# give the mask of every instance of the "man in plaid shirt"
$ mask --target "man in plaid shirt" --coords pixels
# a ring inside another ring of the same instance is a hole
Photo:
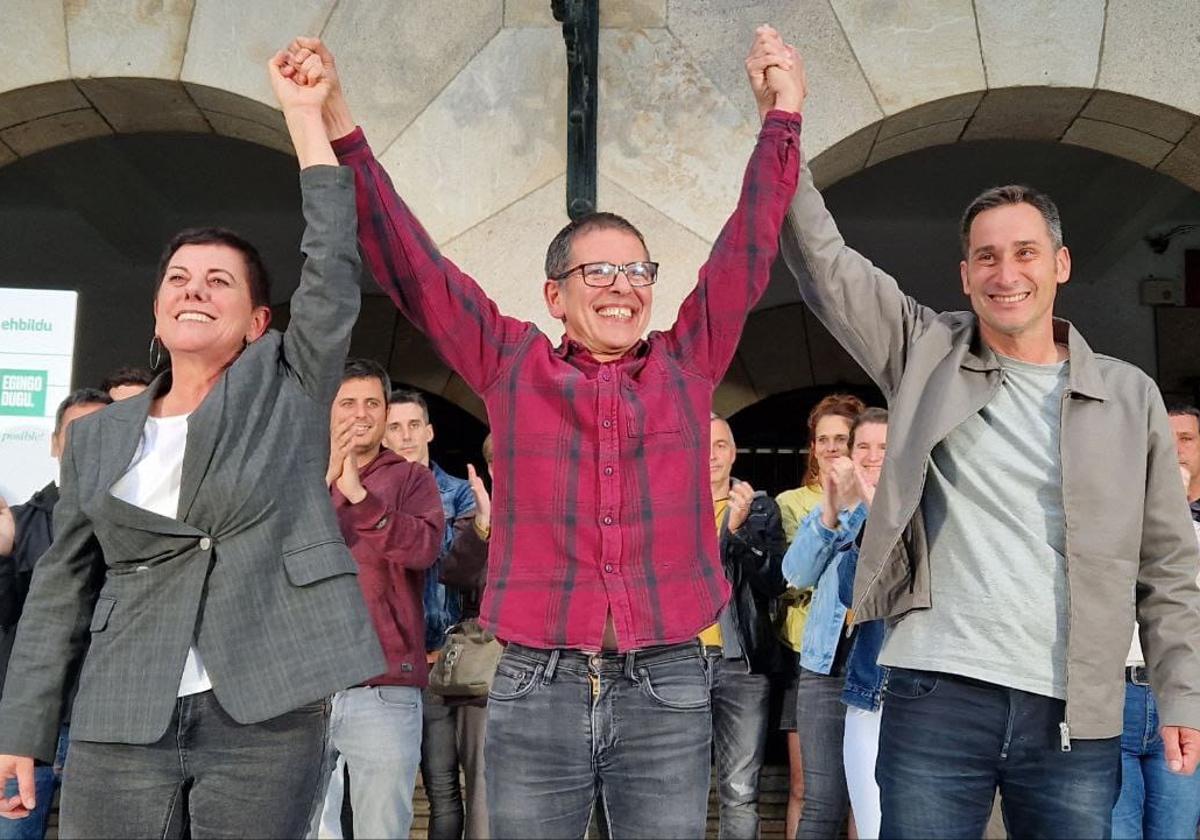
[[[745,174],[740,199],[671,330],[646,334],[658,271],[638,230],[620,216],[598,212],[570,223],[547,249],[544,295],[550,313],[564,323],[565,337],[556,345],[532,324],[504,316],[476,283],[441,254],[394,189],[353,120],[338,85],[333,57],[317,39],[299,38],[289,48],[296,83],[334,82],[324,121],[341,163],[356,172],[360,248],[378,283],[487,405],[494,442],[494,489],[488,577],[480,620],[508,645],[489,695],[486,756],[490,828],[495,837],[582,837],[599,791],[613,836],[701,836],[704,832],[711,743],[708,672],[696,634],[713,623],[730,593],[717,554],[708,483],[708,422],[712,396],[735,351],[747,315],[767,286],[780,229],[798,179],[800,111],[806,88],[799,59],[780,67],[749,59],[746,66],[764,124]]]

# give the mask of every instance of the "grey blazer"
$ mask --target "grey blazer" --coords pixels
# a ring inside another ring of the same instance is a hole
[[[387,666],[359,589],[354,562],[340,534],[324,480],[328,455],[329,413],[359,307],[354,181],[350,169],[322,166],[300,173],[306,227],[302,248],[306,256],[286,333],[271,331],[245,349],[189,419],[178,519],[166,518],[116,499],[109,491],[135,455],[152,399],[167,388],[169,374],[161,375],[143,395],[110,406],[73,424],[62,466],[62,496],[55,513],[55,543],[38,563],[16,639],[0,711],[0,752],[52,760],[69,672],[84,657],[72,718],[72,739],[138,744],[155,743],[168,728],[188,647],[195,641],[222,707],[239,723],[261,722],[383,672]]]

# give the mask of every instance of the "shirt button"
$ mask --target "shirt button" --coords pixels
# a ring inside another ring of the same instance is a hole
[[[606,563],[604,567],[605,572],[612,573],[614,569],[613,565],[610,563]]]
[[[210,538],[206,536],[201,538],[199,542],[199,548],[203,551],[207,551],[211,548],[212,542]]]
[[[610,515],[605,515],[602,521],[604,525],[613,525],[613,517]]]
[[[610,419],[604,419],[602,423],[603,428],[607,429],[611,428],[612,423]]]
[[[602,370],[601,376],[604,381],[609,381],[611,377],[610,371],[607,368]]]
[[[614,468],[610,465],[605,467],[603,471],[606,476],[611,476],[614,472]]]

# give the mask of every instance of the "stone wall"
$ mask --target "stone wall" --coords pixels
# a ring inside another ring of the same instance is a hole
[[[599,206],[627,216],[643,229],[655,258],[664,264],[652,326],[668,326],[738,194],[742,165],[754,141],[756,116],[741,66],[756,24],[770,21],[801,48],[811,81],[803,144],[820,184],[829,184],[884,159],[929,146],[983,138],[1045,139],[1086,146],[1132,160],[1200,189],[1200,19],[1194,0],[1056,0],[906,0],[900,3],[859,0],[601,0]],[[265,76],[264,62],[295,33],[320,34],[332,47],[357,117],[399,189],[446,252],[476,276],[506,311],[558,334],[541,301],[541,260],[552,233],[565,222],[565,63],[562,37],[547,0],[159,0],[0,0],[0,52],[11,57],[0,83],[0,165],[69,142],[116,132],[185,131],[237,137],[286,151],[289,146]]]

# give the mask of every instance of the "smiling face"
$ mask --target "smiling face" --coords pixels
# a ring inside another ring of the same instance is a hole
[[[1070,274],[1070,255],[1065,247],[1055,247],[1046,221],[1037,208],[1027,202],[1000,206],[980,212],[972,221],[969,235],[967,256],[960,266],[963,293],[969,296],[986,344],[1003,351],[1014,341],[1031,336],[1052,338],[1053,305],[1058,285],[1067,282]]]
[[[168,261],[154,304],[156,334],[173,358],[178,354],[187,354],[224,363],[237,354],[246,343],[256,340],[265,332],[270,319],[270,310],[264,306],[255,307],[252,303],[247,268],[243,255],[232,247],[221,244],[186,244],[177,249]]]
[[[548,279],[543,289],[548,310],[553,317],[564,322],[566,335],[586,348],[598,361],[605,362],[620,358],[637,344],[647,331],[653,298],[653,286],[632,287],[623,271],[618,274],[612,287],[600,288],[587,286],[578,270],[561,280]],[[640,240],[628,231],[612,228],[592,228],[576,235],[572,241],[568,268],[595,261],[619,264],[649,260],[648,255]]]
[[[887,423],[863,423],[855,430],[853,443],[850,454],[852,461],[861,468],[873,487],[877,485],[886,453]]]
[[[351,449],[361,462],[366,462],[378,455],[385,432],[387,400],[382,383],[377,377],[352,378],[343,381],[334,400],[331,412],[331,425],[335,427],[353,417]]]
[[[811,446],[816,455],[819,468],[819,475],[824,475],[834,460],[849,455],[848,445],[851,421],[840,415],[828,414],[821,417],[817,422]]]

